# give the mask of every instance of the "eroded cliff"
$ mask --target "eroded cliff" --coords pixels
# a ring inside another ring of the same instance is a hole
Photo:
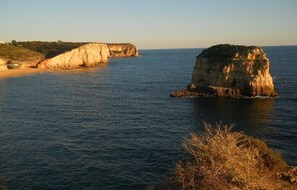
[[[134,45],[130,43],[109,43],[108,45],[107,43],[110,52],[110,56],[113,57],[134,57],[139,55],[138,51],[135,45]]]
[[[270,62],[262,48],[254,46],[241,46],[225,44],[216,45],[202,51],[202,52],[197,58],[195,66],[193,71],[191,83],[188,85],[187,89],[172,93],[171,96],[226,96],[237,97],[246,96],[250,97],[261,96],[268,96],[272,97],[277,96],[274,87],[273,80],[269,71]]]
[[[93,66],[104,63],[107,63],[110,56],[109,50],[107,46],[107,44],[99,43],[90,43],[85,45],[84,45],[49,59],[47,59],[37,64],[37,68],[56,69],[62,68],[79,67],[84,66],[86,67]]]

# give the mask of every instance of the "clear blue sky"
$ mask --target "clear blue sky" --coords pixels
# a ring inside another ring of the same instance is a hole
[[[181,48],[206,47],[220,43],[224,43],[265,46],[270,45],[297,45],[297,0],[181,0],[60,0],[0,0],[0,40],[11,41],[11,40],[24,41],[38,40],[43,41],[87,41],[110,42],[131,42],[137,45],[140,49],[155,48]]]

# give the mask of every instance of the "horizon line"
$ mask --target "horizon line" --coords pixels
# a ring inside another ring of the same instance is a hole
[[[111,42],[93,41],[65,41],[61,40],[49,41],[44,40],[21,41],[17,41],[16,39],[16,42],[59,42],[59,41],[63,43],[63,42],[76,43],[97,43],[116,44],[127,44],[129,43],[135,45],[138,50],[157,50],[176,49],[203,49],[216,45],[221,44],[240,45],[249,46],[268,47],[276,47],[293,46],[297,46],[297,44],[290,44],[272,45],[249,45],[239,44],[223,43],[219,43],[208,46],[196,47],[169,47],[151,48],[138,48],[136,43],[130,42]],[[8,44],[12,44],[12,41],[14,40],[9,41],[1,40],[0,41],[6,42]]]

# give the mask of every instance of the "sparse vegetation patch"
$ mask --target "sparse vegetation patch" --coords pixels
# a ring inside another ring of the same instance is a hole
[[[241,56],[242,54],[244,57],[248,55],[248,53],[251,53],[253,49],[258,48],[255,46],[247,46],[237,45],[223,44],[219,44],[203,50],[201,54],[198,56],[204,57],[210,59],[220,59],[224,60],[233,58],[238,52]]]

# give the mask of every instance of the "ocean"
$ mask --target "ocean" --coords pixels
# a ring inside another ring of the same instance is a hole
[[[273,77],[276,90],[280,96],[274,99],[190,98],[170,98],[170,92],[184,88],[191,80],[191,76],[196,57],[203,49],[196,49],[141,50],[138,58],[111,59],[108,65],[102,67],[79,70],[69,70],[53,72],[0,80],[0,178],[5,179],[8,190],[19,189],[69,189],[73,190],[86,189],[119,189],[124,190],[143,189],[150,185],[156,184],[167,177],[173,174],[176,162],[185,156],[185,152],[182,146],[182,141],[192,132],[198,132],[203,130],[203,122],[233,124],[236,131],[242,131],[249,135],[264,139],[272,148],[281,152],[289,164],[297,165],[297,46],[264,47],[271,62],[270,70]]]

